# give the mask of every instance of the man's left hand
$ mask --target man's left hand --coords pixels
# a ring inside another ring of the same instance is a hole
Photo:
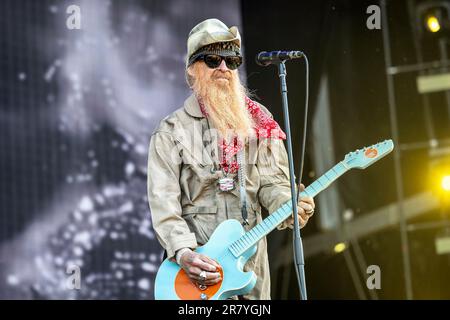
[[[303,228],[307,223],[309,219],[314,213],[315,205],[314,201],[312,197],[301,197],[299,198],[298,207],[298,216],[300,228]],[[288,227],[292,227],[294,223],[294,219],[292,215],[287,221]],[[299,190],[302,191],[306,188],[305,187],[302,183]]]

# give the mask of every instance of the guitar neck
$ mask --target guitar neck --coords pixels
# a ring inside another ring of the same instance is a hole
[[[241,237],[230,245],[229,249],[235,257],[239,257],[245,252],[277,227],[281,223],[292,215],[292,202],[290,199],[278,209],[253,228],[247,232]],[[314,197],[329,186],[333,182],[350,169],[345,166],[343,162],[340,162],[320,177],[300,193],[300,197],[305,196]]]

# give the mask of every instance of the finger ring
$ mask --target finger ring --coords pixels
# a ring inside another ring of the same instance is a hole
[[[311,210],[307,212],[305,212],[308,216],[312,216],[314,213],[314,209]]]
[[[201,271],[199,275],[199,276],[202,280],[203,281],[207,280],[206,279],[206,271]]]

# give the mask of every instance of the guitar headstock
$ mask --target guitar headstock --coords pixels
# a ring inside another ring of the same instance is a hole
[[[382,158],[388,154],[394,149],[394,145],[392,140],[386,140],[376,144],[356,150],[347,154],[343,161],[347,167],[351,168],[355,168],[364,169],[375,162]]]

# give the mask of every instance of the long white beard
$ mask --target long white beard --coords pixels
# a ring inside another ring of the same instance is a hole
[[[247,108],[245,99],[246,95],[246,90],[241,84],[237,73],[232,73],[229,81],[212,79],[203,79],[201,75],[197,76],[193,86],[194,91],[202,102],[208,114],[208,117],[212,124],[218,131],[219,135],[227,139],[231,135],[237,135],[243,139],[247,139],[252,132],[253,122]]]

